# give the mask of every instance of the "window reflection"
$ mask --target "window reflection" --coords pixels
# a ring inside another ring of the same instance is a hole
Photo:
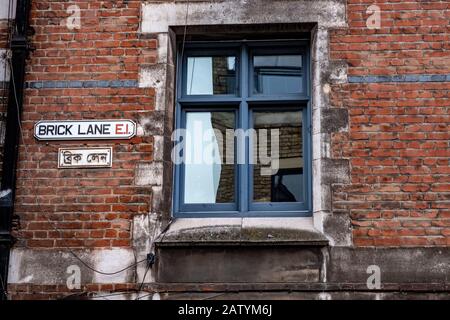
[[[253,57],[254,75],[254,93],[261,94],[284,94],[301,93],[303,90],[302,65],[302,55],[261,55]]]
[[[226,137],[226,133],[227,129],[234,129],[235,125],[235,118],[234,112],[186,112],[186,136],[185,151],[184,202],[187,204],[196,204],[229,203],[234,202],[234,183],[235,179],[234,166],[234,140],[230,144]],[[231,153],[231,160],[229,155],[224,152]]]
[[[282,111],[278,112],[264,111],[254,111],[253,116],[255,135],[252,150],[255,165],[253,167],[253,198],[255,202],[300,202],[304,201],[303,191],[303,163],[302,140],[302,115],[301,111]]]
[[[235,94],[236,88],[236,74],[235,57],[231,56],[217,56],[215,57],[188,57],[187,78],[187,86],[186,91],[188,95],[202,95],[225,94]]]

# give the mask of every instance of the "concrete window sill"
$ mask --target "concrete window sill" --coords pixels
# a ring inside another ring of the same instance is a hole
[[[187,219],[178,219],[174,220],[165,233],[160,236],[156,241],[156,247],[209,246],[324,246],[328,245],[328,240],[324,235],[314,228],[312,218],[193,218]]]

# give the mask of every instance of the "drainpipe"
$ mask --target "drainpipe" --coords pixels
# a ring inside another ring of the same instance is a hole
[[[12,53],[10,62],[12,67],[9,84],[6,125],[5,132],[5,139],[3,151],[3,160],[0,195],[0,300],[6,300],[8,270],[10,250],[14,240],[11,234],[12,228],[12,219],[14,212],[14,205],[16,181],[16,168],[18,156],[19,137],[21,136],[20,128],[20,116],[23,104],[23,97],[25,82],[25,66],[30,48],[27,38],[31,30],[29,26],[29,19],[31,0],[17,0],[14,28],[11,39],[10,48]]]

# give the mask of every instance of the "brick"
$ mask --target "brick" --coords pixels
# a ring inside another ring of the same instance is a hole
[[[445,20],[449,7],[441,2],[419,2],[384,1],[379,4],[382,9],[382,29],[371,31],[364,27],[367,5],[358,1],[348,1],[349,29],[332,30],[330,35],[331,47],[330,55],[334,58],[348,62],[348,73],[351,84],[338,84],[332,86],[331,99],[334,106],[345,100],[349,118],[349,134],[336,137],[331,146],[333,156],[349,156],[351,165],[351,181],[371,184],[370,192],[354,190],[350,186],[334,191],[339,193],[339,205],[333,204],[335,208],[351,210],[354,228],[353,241],[356,246],[413,246],[446,244],[442,239],[429,237],[438,233],[431,226],[444,226],[444,222],[435,219],[449,206],[439,201],[438,192],[449,192],[449,185],[444,181],[449,165],[448,159],[449,153],[448,134],[449,120],[446,108],[449,104],[447,76],[450,72],[447,64],[443,67],[441,57],[449,56],[442,49],[443,41],[448,40],[448,31],[439,27]],[[399,224],[395,217],[421,218],[417,221],[409,220]],[[363,202],[368,207],[367,211],[355,211]],[[379,144],[375,141],[392,141],[393,144]],[[429,8],[441,10],[437,17]],[[445,160],[438,166],[440,159]]]
[[[330,159],[324,160],[324,181],[332,190],[330,209],[335,213],[348,213],[351,218],[354,246],[406,247],[413,246],[446,246],[450,245],[448,195],[450,191],[449,140],[449,68],[448,57],[449,41],[448,20],[450,8],[445,1],[378,1],[383,11],[381,30],[365,29],[366,9],[373,1],[347,0],[348,27],[329,31],[331,62],[348,66],[348,83],[332,83],[329,104],[320,128],[323,133],[330,134]],[[19,151],[16,211],[21,223],[17,231],[19,243],[30,248],[78,247],[87,248],[131,247],[131,226],[132,215],[153,212],[150,185],[161,185],[161,180],[142,183],[136,175],[138,167],[159,168],[160,164],[153,162],[153,137],[136,137],[128,141],[80,142],[67,142],[72,147],[114,145],[113,169],[61,170],[56,168],[58,147],[66,143],[50,143],[36,141],[31,134],[34,122],[44,119],[126,119],[154,118],[155,88],[138,88],[139,65],[157,63],[159,42],[154,38],[146,39],[139,32],[141,2],[79,1],[83,16],[82,28],[74,32],[59,24],[66,16],[67,1],[33,1],[30,22],[37,33],[30,38],[36,50],[31,52],[27,67],[22,125],[26,133]],[[27,285],[15,289],[18,293],[27,292],[29,297],[39,297],[35,292],[45,291],[52,297],[59,289]],[[0,22],[0,48],[6,48],[6,25]],[[89,290],[112,290],[120,287],[92,285]]]

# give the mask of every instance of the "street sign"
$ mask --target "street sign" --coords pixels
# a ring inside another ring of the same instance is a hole
[[[96,168],[107,167],[107,168],[112,166],[112,146],[107,148],[78,148],[76,149],[60,148],[58,152],[58,168]]]
[[[40,121],[35,124],[34,131],[34,136],[39,140],[88,140],[111,139],[129,139],[136,135],[136,122],[129,120],[100,120],[96,121],[88,120],[79,120],[77,121]]]

